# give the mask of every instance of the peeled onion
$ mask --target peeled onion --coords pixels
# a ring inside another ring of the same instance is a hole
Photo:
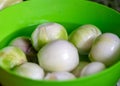
[[[46,70],[47,71],[55,72],[56,71],[72,71],[79,63],[79,57],[78,52],[76,48],[75,46],[74,48],[74,45],[67,41],[63,40],[55,40],[57,41],[52,41],[54,42],[49,43],[46,45],[41,49],[40,50],[38,53],[38,59],[40,66]]]

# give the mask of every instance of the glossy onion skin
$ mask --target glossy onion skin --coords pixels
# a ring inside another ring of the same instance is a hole
[[[27,59],[24,53],[20,48],[12,46],[8,46],[0,50],[0,66],[2,66],[2,67],[7,69],[11,69],[18,65],[23,64],[21,63],[27,62]]]
[[[48,73],[45,77],[44,79],[47,80],[59,80],[57,81],[68,80],[75,79],[76,78],[72,73],[66,72],[51,72],[53,73]]]
[[[61,25],[57,23],[51,23],[53,22],[48,23],[40,24],[33,32],[31,37],[33,46],[37,51],[40,51],[38,50],[46,44],[52,41],[60,39],[64,40],[68,40],[68,35],[66,30],[65,27],[64,27]]]
[[[90,52],[89,57],[91,60],[92,61],[98,61],[103,63],[108,66],[112,65],[118,61],[119,61],[120,57],[120,40],[118,36],[112,33],[105,33],[103,34],[97,38],[93,44],[92,48]]]
[[[43,79],[44,75],[44,70],[37,64],[29,62],[27,62],[23,64],[18,66],[15,68],[14,67],[14,72],[17,74],[27,78],[36,79],[34,80],[39,80]]]
[[[99,62],[93,62],[91,63],[90,63],[83,68],[80,74],[80,77],[86,76],[97,73],[104,70],[106,67],[103,63]]]
[[[12,5],[22,2],[24,0],[0,0],[0,10],[1,10]]]
[[[91,48],[92,44],[96,37],[99,37],[97,36],[101,35],[101,31],[99,30],[100,29],[95,26],[90,24],[86,24],[86,25],[81,26],[77,29],[72,32],[69,37],[69,41],[75,45],[78,49],[80,54],[83,55],[87,55],[89,52]]]
[[[40,50],[38,53],[38,59],[40,66],[46,70],[47,71],[55,72],[60,71],[72,71],[79,63],[79,57],[78,52],[76,48],[75,46],[74,48],[74,45],[67,41],[63,40],[58,40],[54,41],[50,43],[49,43],[46,45],[41,49]]]

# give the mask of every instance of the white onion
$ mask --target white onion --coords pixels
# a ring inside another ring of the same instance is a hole
[[[120,56],[120,40],[118,36],[112,33],[104,33],[104,34],[97,38],[94,43],[90,52],[89,56],[92,62],[93,61],[98,61],[103,63],[107,65],[108,66],[109,66],[117,62],[118,60],[119,62]]]
[[[12,5],[15,4],[22,2],[24,0],[0,0],[0,10],[2,10],[2,9]]]
[[[45,77],[44,79],[47,80],[61,80],[59,81],[64,80],[68,80],[75,79],[75,77],[72,73],[66,72],[54,72],[52,73],[48,73]]]
[[[0,65],[1,67],[11,69],[18,65],[19,65],[27,61],[27,59],[23,51],[20,49],[16,47],[10,46],[8,46],[0,50]]]
[[[93,62],[91,63],[90,63],[83,68],[80,74],[81,77],[86,76],[97,73],[104,70],[106,68],[104,64],[100,62]]]
[[[54,40],[61,39],[67,40],[68,38],[67,32],[65,28],[61,25],[57,23],[46,23],[39,25],[33,32],[31,38],[32,38],[32,42],[35,49],[38,50],[43,46],[48,43]]]
[[[91,48],[92,44],[96,37],[98,37],[101,33],[101,32],[96,26],[89,24],[85,24],[87,25],[84,25],[80,27],[71,33],[69,37],[69,41],[73,43],[78,49],[80,54],[83,55],[88,54]]]
[[[30,39],[27,37],[18,37],[14,39],[10,42],[10,44],[9,45],[18,47],[26,53],[31,46],[32,46],[31,43]]]
[[[49,43],[46,45],[41,49],[40,50],[38,53],[38,59],[39,63],[41,66],[43,68],[47,71],[54,71],[52,72],[57,71],[72,71],[79,63],[79,57],[77,49],[75,48],[73,44],[69,43],[68,41],[62,40],[57,40],[55,41],[54,41],[50,43]]]
[[[44,70],[38,65],[34,63],[27,62],[19,66],[17,66],[14,70],[14,72],[19,75],[25,77],[37,80],[39,80],[43,79],[44,75]]]

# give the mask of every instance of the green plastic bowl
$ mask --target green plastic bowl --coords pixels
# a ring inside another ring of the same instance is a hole
[[[14,38],[18,36],[24,35],[25,36],[30,36],[31,33],[35,28],[38,24],[46,22],[57,22],[62,24],[66,27],[68,32],[70,33],[72,31],[77,27],[84,24],[93,24],[97,26],[104,32],[112,32],[120,36],[120,14],[112,9],[108,8],[104,6],[90,1],[70,0],[30,0],[32,1],[27,1],[10,7],[5,9],[0,12],[0,48],[7,46],[10,41]],[[40,81],[28,79],[23,77],[18,76],[14,74],[9,71],[2,68],[0,68],[0,81],[3,85],[4,86],[115,86],[117,82],[120,77],[120,61],[114,65],[107,69],[99,73],[82,78],[72,80],[68,81],[46,81],[40,80]]]

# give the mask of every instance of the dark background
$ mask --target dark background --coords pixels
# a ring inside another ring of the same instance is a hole
[[[116,10],[120,12],[120,0],[90,0],[96,2],[97,2],[101,4],[103,4]]]

